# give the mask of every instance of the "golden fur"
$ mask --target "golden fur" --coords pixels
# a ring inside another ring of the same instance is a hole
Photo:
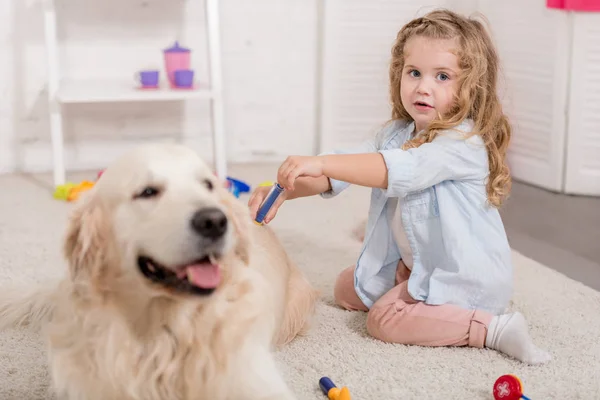
[[[59,397],[67,399],[172,400],[205,399],[218,400],[295,399],[277,369],[272,356],[273,346],[281,346],[306,330],[315,305],[315,292],[269,228],[253,225],[246,207],[220,186],[208,167],[188,148],[170,144],[144,145],[123,156],[107,169],[95,187],[76,205],[67,232],[64,249],[69,266],[68,276],[57,285],[26,290],[2,288],[0,295],[0,327],[27,325],[42,329],[48,342],[49,361],[53,385]],[[179,265],[190,260],[196,250],[188,220],[195,210],[214,206],[224,211],[229,223],[219,264],[224,278],[211,295],[182,294],[153,283],[142,275],[136,261],[141,252],[165,265]],[[134,195],[148,186],[160,188],[160,196],[140,199]]]

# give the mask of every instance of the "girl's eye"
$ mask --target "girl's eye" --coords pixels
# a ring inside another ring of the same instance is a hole
[[[147,187],[140,191],[137,195],[136,193],[135,198],[149,198],[154,197],[160,194],[160,190],[154,187]]]
[[[420,76],[420,72],[416,70],[411,70],[410,72],[409,70],[409,75],[413,77],[415,77],[415,78]]]
[[[445,81],[450,79],[450,78],[447,74],[443,73],[439,73],[438,75],[438,79],[442,81]]]

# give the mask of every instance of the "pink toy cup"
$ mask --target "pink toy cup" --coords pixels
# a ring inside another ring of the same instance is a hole
[[[175,78],[175,70],[186,70],[190,69],[190,50],[186,48],[180,47],[177,41],[176,41],[173,47],[168,48],[164,50],[164,54],[165,66],[169,83],[171,87],[176,87]]]

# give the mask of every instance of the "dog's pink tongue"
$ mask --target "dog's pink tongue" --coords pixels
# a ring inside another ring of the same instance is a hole
[[[186,271],[189,281],[196,286],[205,289],[213,289],[217,287],[221,281],[221,274],[219,266],[215,264],[201,263],[203,264],[194,264],[186,267]]]

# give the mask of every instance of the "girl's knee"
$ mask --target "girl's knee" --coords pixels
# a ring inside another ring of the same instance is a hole
[[[345,290],[343,283],[339,280],[341,280],[341,276],[338,276],[335,283],[334,288],[334,297],[335,303],[339,306],[344,307],[343,303],[345,303],[344,288]]]
[[[386,315],[391,311],[386,309],[389,307],[393,307],[393,305],[383,306],[378,306],[376,303],[369,311],[367,317],[366,325],[367,331],[370,335],[376,339],[381,340],[387,342],[392,342],[389,332],[390,324],[385,322],[388,321],[389,323],[389,316]]]
[[[366,311],[367,309],[357,295],[354,286],[354,265],[343,270],[337,277],[334,288],[334,299],[336,304],[341,307],[348,310],[359,310]]]

